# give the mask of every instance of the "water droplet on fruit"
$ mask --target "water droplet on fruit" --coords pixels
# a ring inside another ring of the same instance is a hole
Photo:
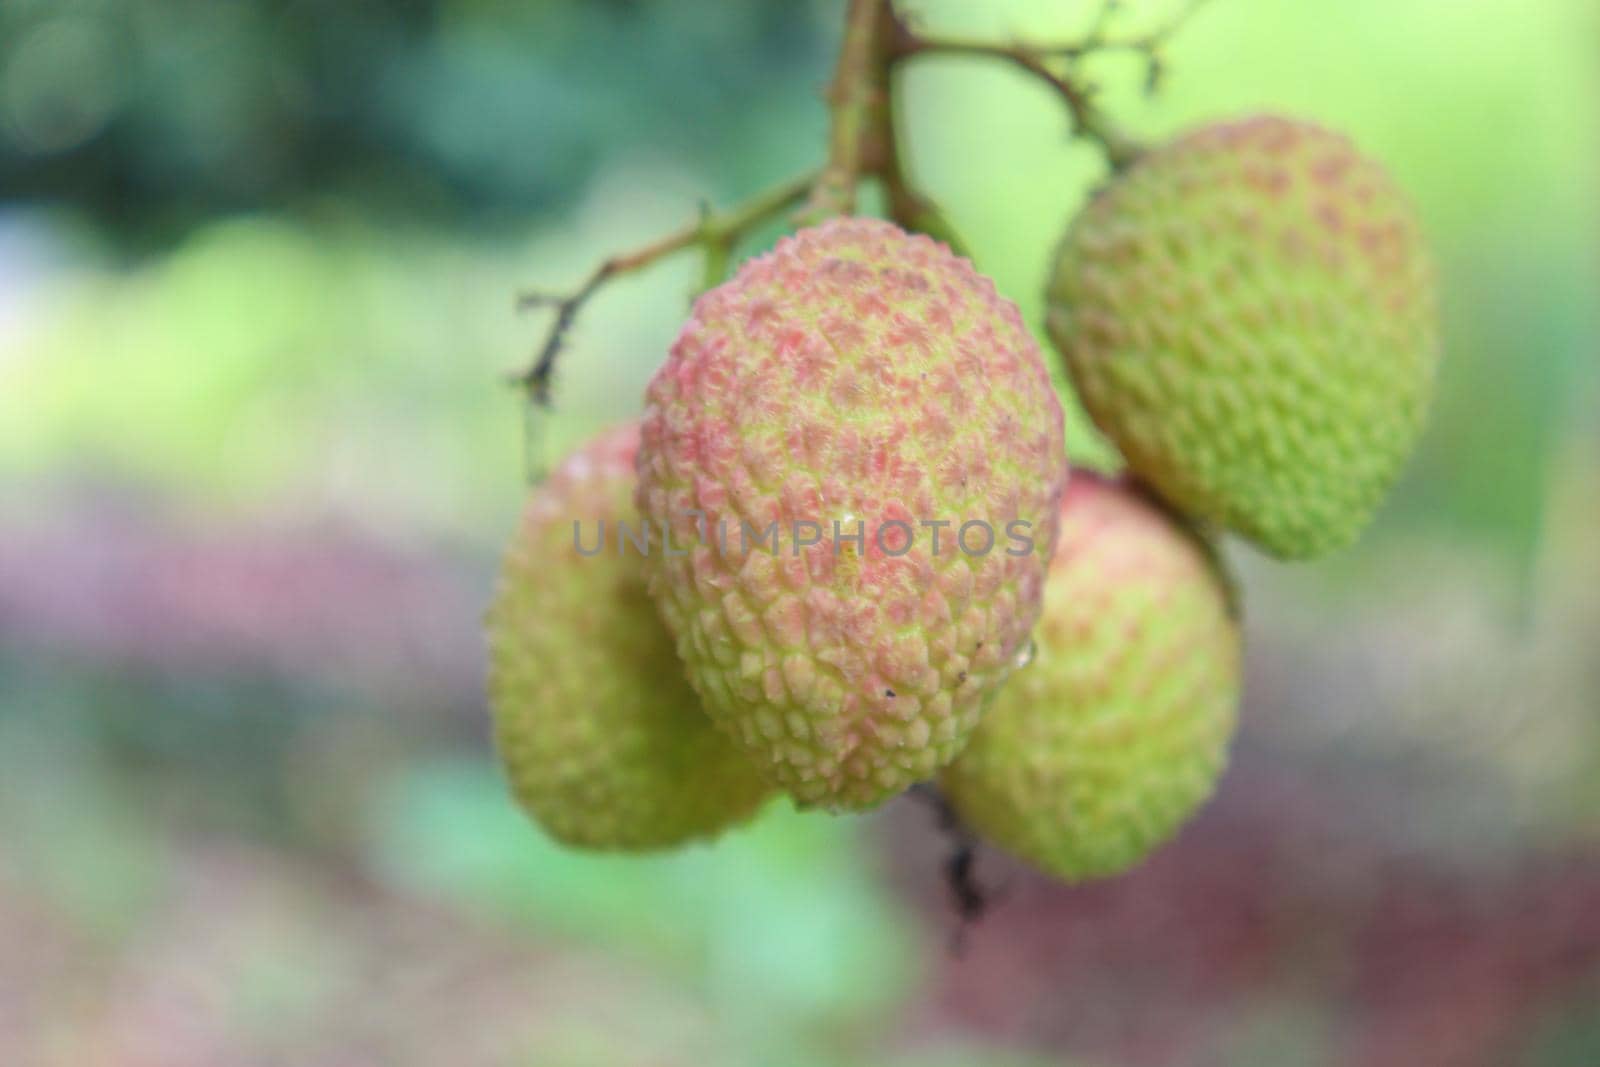
[[[1019,671],[1027,667],[1034,662],[1037,650],[1035,643],[1031,638],[1027,644],[1016,656],[1014,660],[1014,668]]]

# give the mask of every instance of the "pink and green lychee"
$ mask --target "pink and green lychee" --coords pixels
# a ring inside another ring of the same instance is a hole
[[[955,757],[1027,642],[1055,537],[1057,505],[1065,477],[1061,411],[1041,356],[1013,304],[998,295],[992,282],[939,243],[876,220],[848,217],[804,230],[742,266],[734,279],[702,296],[648,390],[639,460],[641,512],[670,531],[678,555],[649,555],[651,589],[708,712],[768,777],[804,806],[861,810],[928,776]]]
[[[1071,882],[1114,874],[1133,866],[1175,833],[1211,793],[1226,758],[1240,699],[1240,637],[1226,584],[1207,545],[1139,492],[1092,474],[1074,471],[1062,504],[1060,542],[1047,578],[1033,661],[1006,684],[963,753],[941,776],[941,785],[955,811],[971,829],[1044,871]]]
[[[704,715],[647,592],[642,557],[620,541],[619,523],[641,527],[633,502],[638,427],[631,423],[597,438],[568,456],[527,501],[522,521],[505,554],[497,595],[488,613],[489,691],[496,743],[505,773],[520,804],[552,837],[571,845],[599,849],[638,850],[662,848],[713,835],[751,815],[770,792],[747,761]]]
[[[1412,450],[1431,398],[1439,350],[1433,267],[1415,212],[1383,168],[1339,135],[1300,121],[1263,116],[1204,127],[1146,153],[1095,195],[1074,221],[1057,253],[1047,291],[1048,329],[1089,412],[1138,474],[1189,515],[1230,527],[1280,558],[1311,558],[1349,544],[1366,525]]]

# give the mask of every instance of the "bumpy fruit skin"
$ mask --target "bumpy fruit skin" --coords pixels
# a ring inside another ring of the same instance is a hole
[[[1190,515],[1229,526],[1280,558],[1312,558],[1353,542],[1391,486],[1414,444],[1431,397],[1439,351],[1432,265],[1414,212],[1384,171],[1343,137],[1297,120],[1258,117],[1199,129],[1145,155],[1091,199],[1067,233],[1047,289],[1049,335],[1065,358],[1086,409],[1144,479]]]
[[[1013,304],[998,296],[992,283],[941,244],[873,219],[840,219],[797,233],[702,297],[648,390],[639,461],[641,512],[671,528],[675,552],[650,555],[651,588],[709,713],[801,807],[864,809],[932,774],[956,755],[1028,638],[1055,538],[1057,506],[1065,478],[1061,411],[1040,353]],[[986,522],[995,539],[987,553],[981,525],[967,530],[968,554],[955,543],[961,524]],[[778,522],[777,552],[762,533]]]
[[[525,810],[553,837],[572,846],[635,851],[666,847],[715,834],[752,814],[769,791],[748,763],[704,715],[646,590],[642,558],[628,543],[618,552],[617,521],[639,526],[633,502],[637,423],[606,433],[570,455],[528,499],[521,525],[506,552],[498,592],[488,614],[489,688],[497,748],[514,793]]]
[[[1138,492],[1091,474],[1074,472],[1063,502],[1060,543],[1047,580],[1033,663],[1009,680],[961,756],[942,774],[941,785],[958,815],[979,834],[1053,875],[1073,881],[1123,872],[1172,835],[1210,794],[1226,759],[1240,696],[1240,639],[1227,588],[1206,545]]]

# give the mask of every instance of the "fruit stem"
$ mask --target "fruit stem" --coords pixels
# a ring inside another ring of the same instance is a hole
[[[890,3],[884,10],[885,24],[880,36],[879,74],[884,94],[883,104],[874,111],[875,128],[868,143],[875,148],[875,173],[883,185],[890,217],[906,230],[925,234],[945,243],[960,256],[969,254],[954,227],[934,201],[915,188],[906,169],[902,151],[903,138],[899,128],[901,95],[893,71],[893,58],[911,32]]]
[[[921,35],[904,30],[894,37],[890,61],[893,65],[919,55],[967,56],[1003,60],[1048,85],[1062,100],[1071,116],[1073,135],[1099,145],[1112,170],[1122,170],[1139,155],[1143,148],[1121,130],[1096,105],[1093,85],[1080,78],[1075,64],[1091,55],[1122,51],[1142,57],[1145,65],[1145,90],[1153,93],[1159,86],[1165,70],[1164,47],[1207,0],[1189,0],[1164,24],[1140,34],[1114,35],[1108,29],[1120,5],[1114,0],[1106,0],[1087,33],[1075,40],[1050,44],[1003,43]]]
[[[864,169],[875,170],[877,166],[865,166],[870,133],[882,126],[876,115],[887,105],[887,34],[896,24],[890,0],[849,0],[844,33],[835,70],[827,95],[831,117],[828,156],[806,203],[794,218],[797,226],[813,225],[835,215],[851,215],[855,210],[857,184]]]
[[[605,259],[570,294],[521,293],[518,308],[545,307],[555,311],[549,330],[529,366],[511,378],[533,406],[549,408],[552,375],[569,331],[585,303],[611,279],[643,269],[672,254],[694,247],[705,253],[701,289],[717,285],[725,277],[739,239],[756,226],[803,202],[793,221],[799,227],[855,211],[858,184],[864,176],[882,181],[891,217],[904,228],[933,236],[966,255],[953,227],[932,200],[915,189],[907,174],[896,126],[893,85],[899,63],[919,55],[977,56],[1006,61],[1050,85],[1067,105],[1075,135],[1097,143],[1113,169],[1121,169],[1139,155],[1140,146],[1124,134],[1095,106],[1092,86],[1076,77],[1075,63],[1089,55],[1107,51],[1129,51],[1145,57],[1147,88],[1154,89],[1162,71],[1161,48],[1205,0],[1189,0],[1176,16],[1157,29],[1135,36],[1113,36],[1107,29],[1118,0],[1106,0],[1087,34],[1075,41],[1053,45],[1006,44],[922,35],[912,31],[895,12],[892,0],[849,0],[839,56],[827,96],[831,118],[827,160],[819,170],[796,178],[723,214],[704,210],[695,222],[633,251]]]
[[[896,110],[891,77],[894,57],[910,33],[890,0],[851,0],[835,74],[827,95],[832,116],[828,160],[808,201],[795,218],[796,226],[812,225],[829,217],[854,212],[857,188],[862,177],[876,177],[883,185],[890,217],[908,231],[924,233],[946,243],[961,255],[966,253],[957,233],[932,200],[915,190],[904,167],[896,125]]]
[[[1113,171],[1126,167],[1141,151],[1139,145],[1116,127],[1094,102],[1092,87],[1070,74],[1053,69],[1049,61],[1051,55],[1081,55],[1083,43],[1045,48],[1019,44],[1007,44],[952,38],[937,38],[910,34],[904,41],[894,58],[897,63],[920,55],[968,56],[1001,60],[1019,68],[1045,83],[1055,91],[1068,109],[1074,136],[1097,143]]]
[[[697,246],[705,252],[704,288],[720,282],[736,243],[747,231],[774,217],[800,201],[813,187],[814,175],[806,173],[721,214],[704,208],[695,223],[663,236],[635,250],[610,257],[598,265],[575,290],[569,293],[525,292],[518,296],[518,309],[548,307],[556,311],[550,329],[529,367],[511,377],[512,384],[523,390],[531,404],[549,407],[551,378],[568,333],[583,305],[609,280],[641,270],[670,255]]]

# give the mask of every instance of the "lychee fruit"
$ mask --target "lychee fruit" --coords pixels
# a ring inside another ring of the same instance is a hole
[[[1204,127],[1146,153],[1096,194],[1076,218],[1057,254],[1047,292],[1048,329],[1089,412],[1138,474],[1189,515],[1230,527],[1280,558],[1310,558],[1349,544],[1365,526],[1413,448],[1431,398],[1439,351],[1433,268],[1417,217],[1389,175],[1342,136],[1307,123],[1266,116]]]
[[[625,538],[641,526],[633,503],[637,423],[609,431],[568,456],[528,499],[520,525],[505,555],[498,591],[487,617],[490,656],[489,691],[497,747],[505,773],[520,804],[554,838],[573,846],[625,850],[660,848],[715,834],[753,814],[769,791],[747,761],[704,715],[646,589],[642,557]]]
[[[1042,358],[1013,304],[998,296],[992,282],[937,242],[871,219],[848,218],[805,229],[742,267],[731,281],[702,295],[648,391],[639,455],[640,511],[672,534],[670,548],[649,553],[650,587],[707,710],[770,779],[804,807],[864,809],[932,774],[955,756],[1027,642],[1055,538],[1057,506],[1065,477],[1061,411]]]
[[[1175,833],[1214,789],[1235,724],[1241,688],[1240,638],[1227,587],[1212,554],[1191,530],[1126,484],[1074,471],[1062,504],[1060,541],[1047,578],[1033,661],[1004,686],[965,750],[940,778],[941,788],[959,817],[978,834],[1058,878],[1074,881],[1122,873]]]

